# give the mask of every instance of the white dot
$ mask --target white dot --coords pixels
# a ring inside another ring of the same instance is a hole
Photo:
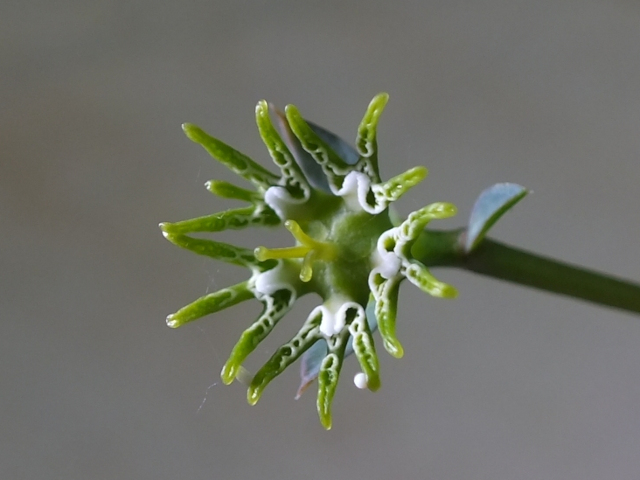
[[[367,388],[367,377],[365,373],[360,372],[354,376],[354,383],[358,389],[363,389]]]

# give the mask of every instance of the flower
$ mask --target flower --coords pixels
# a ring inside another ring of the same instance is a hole
[[[247,190],[223,181],[206,182],[207,189],[219,196],[248,202],[250,206],[174,223],[161,223],[160,227],[167,240],[196,253],[249,268],[252,274],[248,280],[202,297],[167,317],[167,324],[173,328],[252,298],[261,302],[264,308],[257,320],[241,335],[221,373],[223,381],[228,384],[244,375],[243,362],[292,307],[297,298],[309,293],[317,293],[323,302],[313,309],[295,336],[279,348],[249,381],[248,402],[255,405],[269,383],[302,355],[301,384],[298,395],[317,377],[318,381],[317,408],[324,428],[331,429],[331,405],[345,356],[354,351],[362,371],[354,379],[357,386],[375,391],[380,387],[379,363],[372,334],[378,328],[385,348],[394,357],[401,357],[404,350],[394,334],[399,284],[405,278],[429,294],[439,297],[455,297],[457,290],[433,277],[427,268],[413,257],[411,250],[430,220],[450,217],[456,213],[455,205],[447,203],[434,203],[410,214],[405,221],[394,225],[389,206],[426,177],[425,167],[415,167],[385,182],[379,178],[376,133],[379,118],[388,100],[388,95],[383,93],[373,98],[358,129],[355,149],[328,131],[304,120],[296,107],[289,104],[283,114],[262,101],[256,106],[256,119],[260,134],[281,175],[276,175],[236,150],[191,124],[182,125],[186,135],[204,147],[212,156],[252,184],[255,189]],[[254,251],[190,234],[284,224],[295,239],[295,245],[283,248],[257,247]]]

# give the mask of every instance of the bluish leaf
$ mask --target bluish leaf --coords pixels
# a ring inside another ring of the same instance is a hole
[[[276,115],[276,125],[282,139],[285,143],[292,154],[296,162],[302,171],[310,185],[315,188],[330,193],[331,191],[327,179],[322,170],[322,167],[315,162],[309,153],[305,151],[300,142],[293,133],[283,112],[271,105],[271,109]]]
[[[299,398],[306,389],[318,376],[322,362],[328,352],[327,341],[321,340],[317,342],[304,353],[301,362],[301,367],[300,372],[301,382],[295,398]]]
[[[355,149],[350,144],[331,132],[311,122],[307,121],[308,124],[315,133],[326,143],[332,148],[334,152],[344,160],[348,165],[355,165],[359,159],[359,155]]]
[[[517,184],[511,183],[500,183],[492,186],[482,192],[477,199],[472,210],[469,220],[465,245],[465,249],[467,254],[477,247],[493,224],[501,218],[501,216],[527,195],[529,191],[525,188]]]

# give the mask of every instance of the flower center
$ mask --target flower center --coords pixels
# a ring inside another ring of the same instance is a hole
[[[262,246],[258,247],[254,250],[255,257],[260,261],[264,261],[270,259],[301,258],[302,260],[300,275],[300,280],[304,282],[310,281],[312,277],[312,263],[317,260],[332,261],[337,257],[337,249],[335,244],[327,242],[318,241],[312,238],[305,233],[297,222],[293,220],[286,220],[284,225],[292,234],[299,244],[293,247],[279,248],[270,249]]]

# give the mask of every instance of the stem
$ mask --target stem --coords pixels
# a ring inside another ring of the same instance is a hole
[[[633,312],[640,313],[640,285],[581,267],[572,265],[508,246],[487,238],[474,250],[468,254],[462,249],[460,240],[465,234],[464,230],[438,232],[425,230],[412,249],[413,256],[428,266],[446,266],[457,267],[484,275],[559,294],[581,299],[594,303]]]

